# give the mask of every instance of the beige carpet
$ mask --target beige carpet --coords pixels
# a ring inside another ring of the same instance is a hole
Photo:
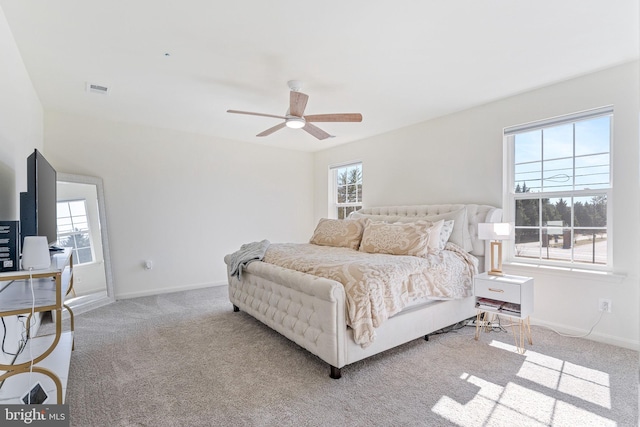
[[[431,337],[429,343],[421,339],[343,369],[341,380],[330,380],[328,365],[243,313],[232,313],[226,286],[122,301],[76,317],[76,337],[67,396],[73,426],[401,426],[638,426],[638,352],[581,339],[563,338],[545,329],[533,327],[533,344],[524,356],[514,353],[512,334],[499,331],[483,334],[480,341],[473,341],[474,328],[468,327]]]

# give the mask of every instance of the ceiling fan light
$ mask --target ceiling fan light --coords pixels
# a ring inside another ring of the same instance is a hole
[[[291,117],[293,118],[288,118],[285,123],[287,127],[295,129],[299,129],[304,127],[306,123],[304,119],[296,117]]]

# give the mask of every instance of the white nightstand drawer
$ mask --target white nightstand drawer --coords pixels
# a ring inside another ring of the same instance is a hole
[[[474,279],[474,289],[476,301],[481,298],[485,298],[505,303],[512,303],[519,307],[519,313],[514,313],[502,308],[496,310],[496,312],[512,317],[521,318],[527,318],[533,311],[533,278],[513,275],[493,276],[486,273],[478,274]]]
[[[476,280],[475,285],[475,297],[488,298],[501,301],[520,304],[521,300],[521,289],[519,285],[510,283],[501,283],[496,281],[480,280]]]

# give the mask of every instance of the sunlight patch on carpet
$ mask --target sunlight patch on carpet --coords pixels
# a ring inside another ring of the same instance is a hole
[[[466,403],[461,403],[447,396],[442,396],[432,408],[433,412],[462,427],[476,427],[508,424],[517,420],[517,426],[540,426],[591,425],[605,427],[615,427],[617,423],[609,419],[563,400],[532,389],[520,384],[510,382],[503,386],[464,372],[458,379],[479,388],[475,396]],[[521,367],[516,376],[552,390],[607,409],[611,409],[610,382],[607,373],[575,364],[527,350]],[[517,352],[517,347],[494,340],[490,345],[511,352]]]
[[[525,354],[526,359],[517,375],[528,380],[583,400],[600,406],[610,410],[612,406],[611,400],[609,374],[604,372],[578,365],[528,350]],[[501,348],[506,344],[501,343]]]

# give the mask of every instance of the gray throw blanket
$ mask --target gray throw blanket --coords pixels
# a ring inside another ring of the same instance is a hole
[[[225,262],[227,263],[230,276],[236,276],[240,278],[242,273],[242,269],[246,267],[250,262],[262,260],[270,243],[267,239],[257,242],[243,244],[239,250],[225,257]]]

